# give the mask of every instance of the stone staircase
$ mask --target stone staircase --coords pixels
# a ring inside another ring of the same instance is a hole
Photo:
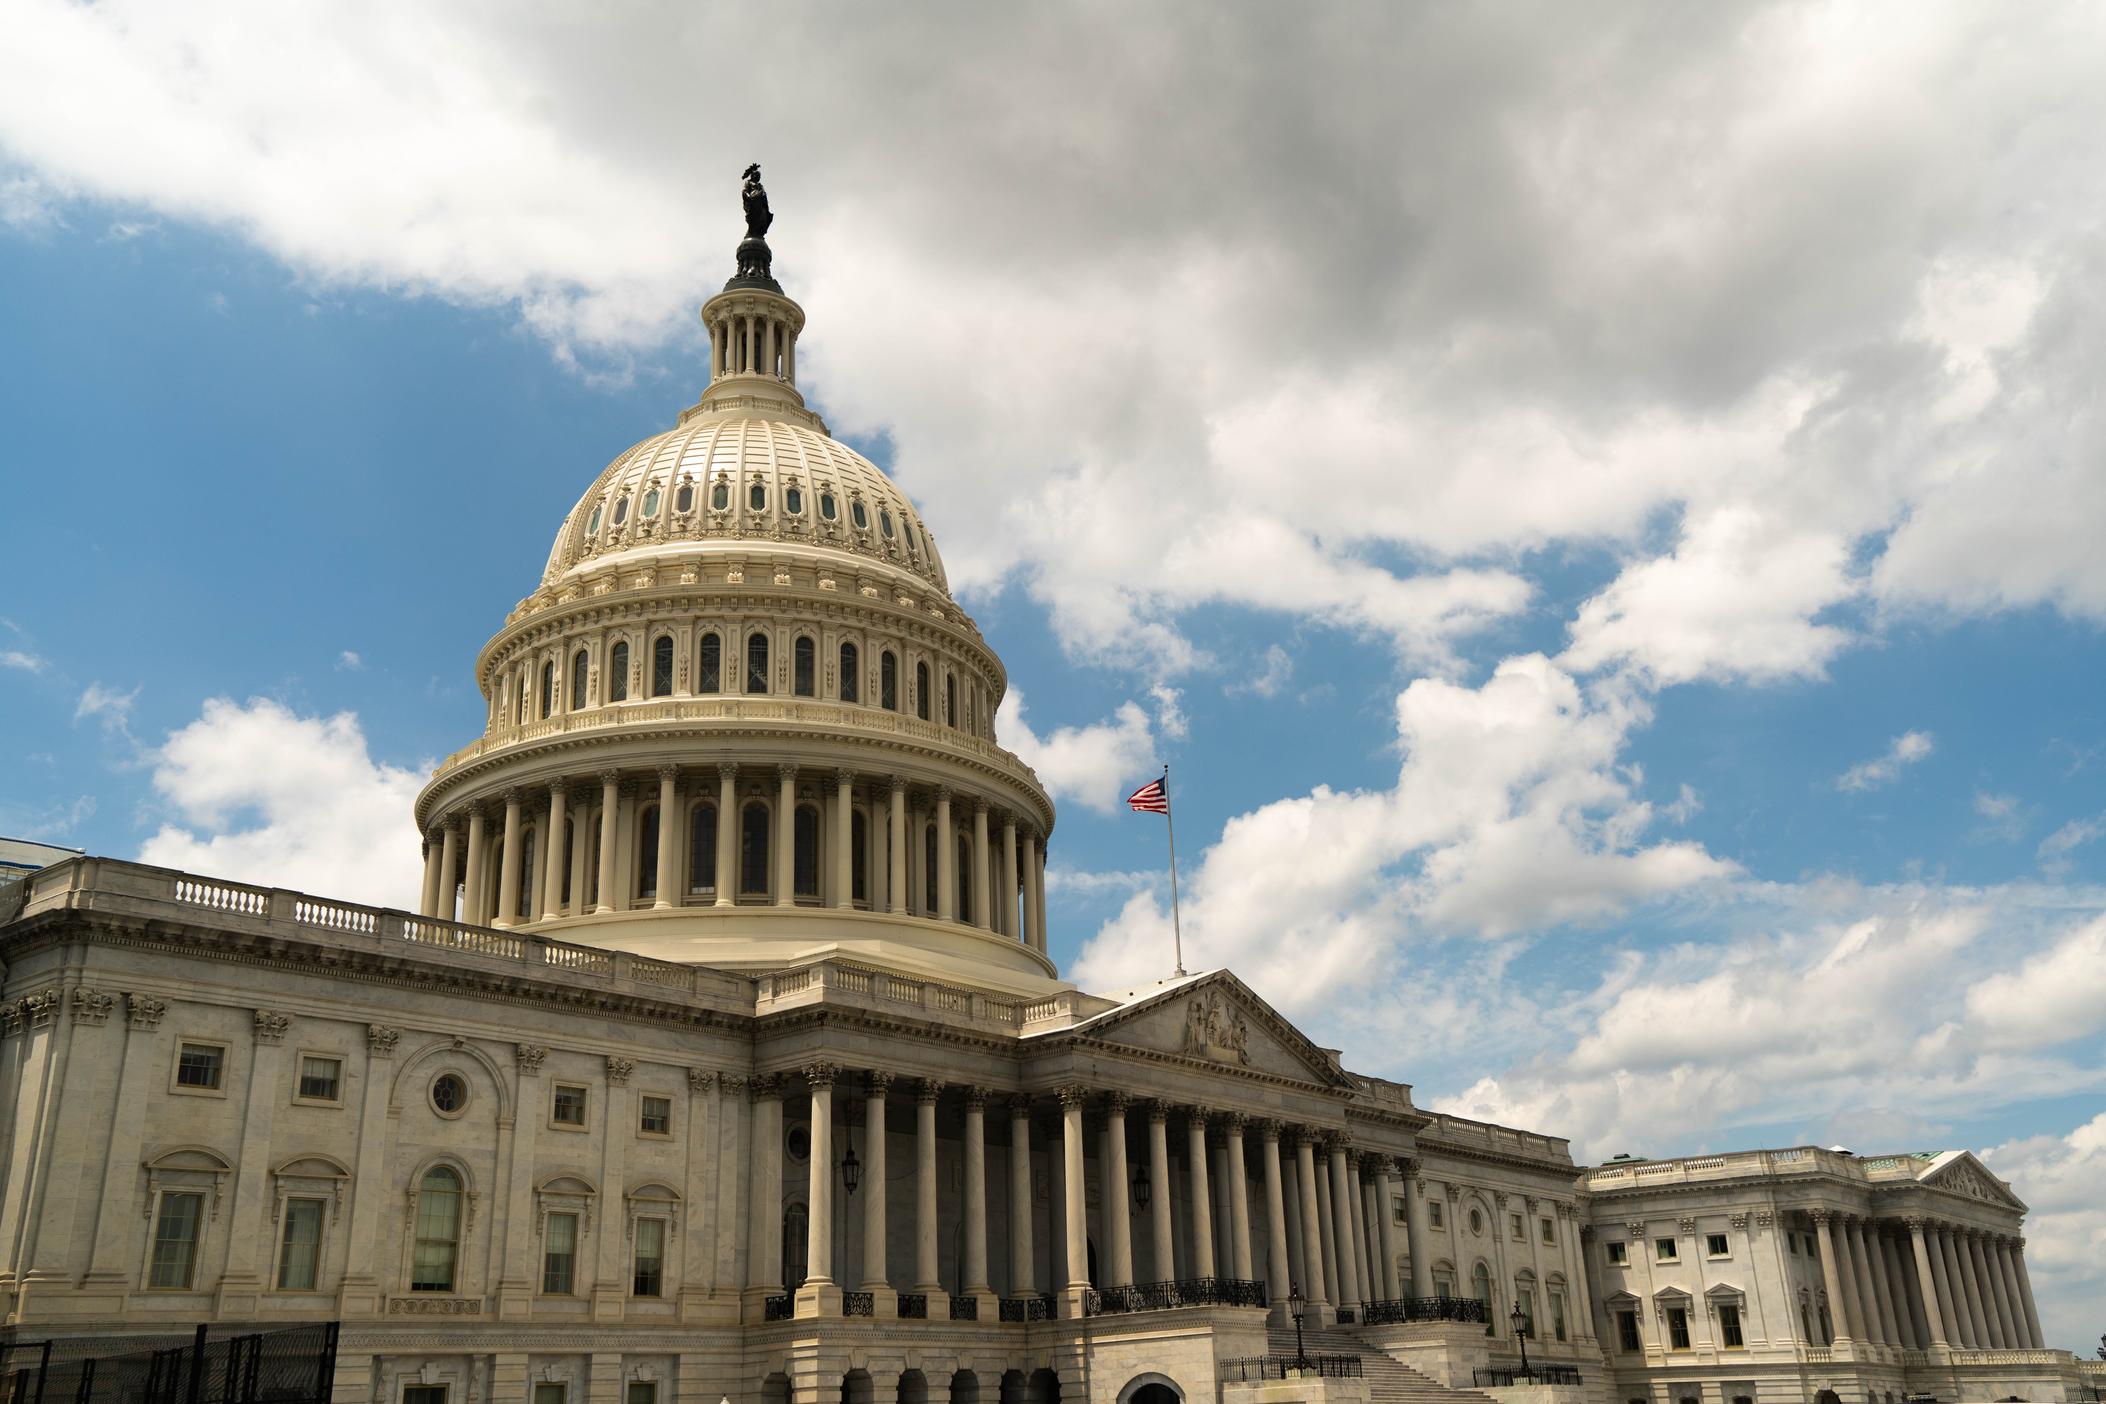
[[[1308,1355],[1358,1355],[1370,1394],[1370,1404],[1496,1404],[1490,1396],[1479,1391],[1451,1389],[1364,1342],[1353,1328],[1335,1327],[1303,1332],[1303,1348]],[[1293,1325],[1268,1324],[1268,1349],[1273,1355],[1295,1356],[1296,1334]]]

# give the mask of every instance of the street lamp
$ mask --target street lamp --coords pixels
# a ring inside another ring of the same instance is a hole
[[[1142,1160],[1137,1163],[1134,1173],[1132,1188],[1132,1212],[1136,1214],[1146,1211],[1150,1206],[1152,1199],[1152,1186],[1148,1161]]]
[[[1530,1321],[1517,1302],[1510,1314],[1509,1320],[1520,1347],[1521,1357],[1520,1376],[1532,1379],[1533,1373],[1529,1365],[1526,1350],[1526,1342],[1529,1331]]]
[[[1308,1365],[1303,1343],[1303,1318],[1307,1303],[1300,1292],[1298,1284],[1291,1280],[1288,1303],[1296,1328],[1297,1350],[1295,1364],[1296,1370],[1305,1370]]]
[[[853,1196],[856,1192],[861,1179],[861,1165],[855,1153],[851,1129],[848,1135],[846,1153],[840,1167],[847,1195]]]

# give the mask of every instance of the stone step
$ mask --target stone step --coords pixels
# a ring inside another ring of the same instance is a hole
[[[1351,1355],[1359,1357],[1372,1404],[1495,1404],[1491,1397],[1477,1390],[1452,1389],[1364,1342],[1353,1329],[1335,1327],[1303,1332],[1302,1349],[1309,1355]],[[1268,1346],[1272,1354],[1292,1356],[1296,1348],[1296,1335],[1293,1326],[1268,1325]]]

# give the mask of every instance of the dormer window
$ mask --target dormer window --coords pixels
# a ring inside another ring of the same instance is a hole
[[[867,512],[863,503],[859,499],[851,502],[851,520],[856,529],[860,531],[867,531],[869,524]]]
[[[802,491],[798,488],[793,486],[785,489],[784,507],[787,514],[794,515],[802,515],[803,503]]]
[[[612,516],[612,524],[619,527],[625,523],[628,512],[628,499],[625,495],[617,499]]]
[[[654,486],[647,491],[642,500],[641,515],[645,518],[651,518],[656,516],[661,502],[661,494],[659,489]]]
[[[691,511],[694,503],[694,488],[692,483],[683,481],[676,491],[674,502],[676,512],[682,514]]]
[[[763,484],[756,482],[749,489],[749,509],[754,512],[762,512],[766,510],[767,500],[767,491]]]
[[[893,522],[888,510],[880,509],[880,523],[882,532],[885,538],[890,539],[894,536]]]
[[[729,502],[729,487],[725,482],[720,481],[713,486],[711,498],[711,506],[713,510],[721,512],[728,510]]]
[[[837,503],[833,494],[829,492],[821,492],[819,499],[819,512],[822,519],[830,522],[836,520],[838,516]]]
[[[603,508],[601,504],[596,504],[589,518],[586,530],[588,535],[594,535],[598,533],[601,524]]]

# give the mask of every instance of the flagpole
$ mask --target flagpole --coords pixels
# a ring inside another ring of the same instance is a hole
[[[1181,943],[1181,917],[1179,907],[1177,871],[1171,796],[1168,784],[1169,766],[1165,762],[1162,780],[1165,805],[1165,814],[1169,843],[1170,871],[1173,901],[1173,923],[1175,962],[1174,975],[1181,978],[1187,974],[1182,964]]]

